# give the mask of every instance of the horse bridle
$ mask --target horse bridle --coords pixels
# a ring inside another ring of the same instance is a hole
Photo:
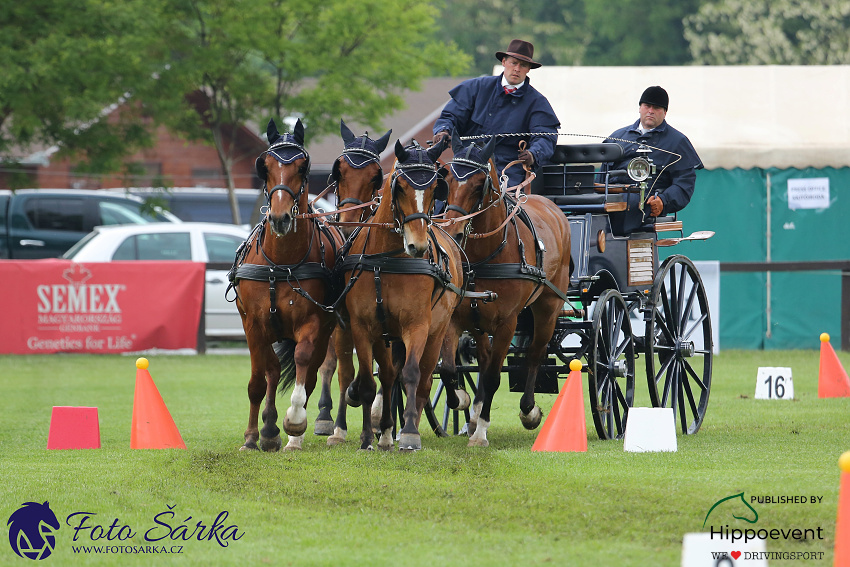
[[[452,204],[447,204],[446,211],[453,211],[458,213],[464,218],[470,218],[479,214],[483,213],[484,209],[482,209],[485,197],[489,191],[494,189],[490,174],[491,170],[491,165],[489,161],[485,163],[476,161],[470,157],[471,151],[475,145],[471,145],[466,148],[466,157],[461,157],[456,154],[448,164],[453,176],[459,181],[461,181],[475,174],[480,172],[485,174],[485,180],[478,201],[471,212],[466,210],[459,206]],[[455,165],[461,165],[470,168],[467,172],[461,175],[456,168]],[[473,223],[469,222],[464,226],[464,236],[468,237]],[[488,207],[499,203],[503,198],[503,194],[499,191],[498,199],[492,202]]]
[[[394,220],[396,224],[396,231],[400,232],[404,225],[412,221],[422,219],[428,225],[432,224],[429,212],[417,212],[407,216],[396,203],[398,178],[403,177],[405,181],[415,189],[423,189],[432,185],[436,181],[438,185],[446,183],[433,164],[424,163],[420,157],[420,161],[405,164],[397,163],[393,172],[390,185]],[[431,174],[426,181],[414,180],[410,175],[416,172],[426,172]],[[427,211],[430,211],[435,201],[437,188],[436,187]],[[403,215],[400,224],[395,212],[396,208]]]
[[[310,156],[304,147],[296,142],[285,141],[281,141],[274,144],[261,154],[260,158],[266,155],[272,155],[280,164],[288,164],[292,163],[298,159],[305,158],[307,163],[298,171],[301,175],[301,184],[297,192],[292,190],[288,185],[276,185],[270,190],[268,189],[267,176],[263,183],[263,188],[268,205],[275,191],[284,191],[290,195],[295,204],[293,208],[294,214],[298,215],[298,202],[306,187],[309,180],[310,166]],[[295,150],[291,155],[283,155],[282,149]]]
[[[383,171],[380,165],[380,156],[364,147],[368,138],[365,136],[360,136],[360,146],[352,146],[344,148],[342,154],[337,158],[337,162],[342,159],[346,159],[351,166],[357,169],[361,169],[371,163],[377,163],[381,172],[381,176],[383,179]],[[336,205],[339,210],[345,205],[351,204],[360,207],[369,204],[353,197],[349,197],[341,201]],[[338,186],[339,180],[338,175],[338,164],[334,168],[332,175],[336,174],[334,181]],[[370,214],[374,214],[374,209],[377,202],[374,198],[371,202]],[[354,164],[352,158],[354,156],[366,158]],[[364,221],[363,215],[367,212],[366,211],[361,212],[360,222]]]

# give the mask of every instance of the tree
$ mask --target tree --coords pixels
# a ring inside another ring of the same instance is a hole
[[[65,155],[79,157],[84,168],[91,171],[120,170],[124,154],[151,143],[151,131],[145,127],[141,107],[130,103],[121,115],[108,115],[107,111],[117,102],[134,101],[143,86],[149,84],[161,61],[155,54],[159,51],[156,12],[147,0],[125,0],[117,3],[94,0],[32,0],[24,3],[5,2],[0,5],[0,19],[3,31],[0,38],[0,159],[7,158],[12,150],[59,145]]]
[[[605,66],[611,65],[624,66],[680,65],[689,63],[691,59],[687,42],[684,37],[683,18],[696,12],[703,0],[657,0],[647,3],[634,0],[609,0],[605,2],[585,0],[586,16],[585,24],[592,33],[592,39],[588,44],[583,64]]]
[[[319,136],[337,130],[340,117],[380,129],[381,117],[402,105],[401,90],[418,87],[420,79],[430,72],[462,71],[469,60],[452,45],[441,45],[427,38],[434,36],[436,11],[429,3],[418,0],[323,0],[255,0],[249,3],[229,0],[174,0],[168,20],[175,23],[166,36],[176,56],[170,73],[183,77],[187,85],[201,90],[209,100],[209,108],[195,123],[175,122],[171,125],[196,138],[205,130],[216,147],[230,191],[234,222],[241,222],[233,193],[232,164],[239,157],[226,141],[234,139],[234,128],[254,119],[264,126],[269,117],[301,116],[310,136]]]
[[[850,58],[850,0],[720,0],[705,3],[698,12],[685,20],[685,37],[689,43],[694,62],[699,64],[720,65],[774,64],[797,65],[807,64],[818,65],[849,64]]]

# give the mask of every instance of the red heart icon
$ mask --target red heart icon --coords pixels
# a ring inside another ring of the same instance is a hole
[[[741,552],[739,551],[733,551],[732,553],[731,551],[731,556],[736,560],[741,556]]]

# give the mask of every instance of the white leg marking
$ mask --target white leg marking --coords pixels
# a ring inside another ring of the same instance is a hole
[[[296,384],[291,397],[291,406],[287,411],[286,417],[291,425],[299,425],[306,422],[306,410],[304,406],[307,400],[306,391],[303,385]]]
[[[284,449],[286,451],[301,450],[304,437],[304,434],[299,436],[288,436],[288,442]]]
[[[479,419],[474,433],[470,437],[468,446],[476,446],[487,447],[489,444],[486,434],[490,424],[487,420]]]
[[[347,435],[347,430],[345,430],[339,427],[335,427],[333,436],[340,439],[345,440]]]
[[[392,429],[388,428],[382,432],[378,444],[379,449],[386,450],[392,450],[394,446],[394,441],[392,435]]]
[[[377,394],[375,398],[371,407],[371,420],[373,429],[380,426],[380,421],[382,417],[383,403],[383,394]]]

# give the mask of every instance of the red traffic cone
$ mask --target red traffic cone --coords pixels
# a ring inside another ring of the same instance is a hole
[[[47,449],[52,450],[77,449],[96,449],[101,447],[99,427],[98,412],[97,407],[78,407],[54,406],[52,410]]]
[[[842,567],[850,565],[850,451],[842,454],[839,459],[839,467],[841,471],[837,516],[835,534],[834,559],[833,567]]]
[[[818,394],[819,398],[844,397],[850,397],[850,380],[835,352],[829,342],[829,335],[823,332],[820,336],[821,343],[819,373],[819,381]]]
[[[186,446],[161,396],[148,371],[148,360],[140,357],[136,362],[137,370],[132,421],[131,438],[131,449],[152,449],[175,448],[186,449]]]
[[[563,388],[557,398],[548,417],[545,422],[532,447],[532,451],[563,452],[587,452],[587,435],[581,373],[581,362],[575,359],[570,362],[570,373]]]

